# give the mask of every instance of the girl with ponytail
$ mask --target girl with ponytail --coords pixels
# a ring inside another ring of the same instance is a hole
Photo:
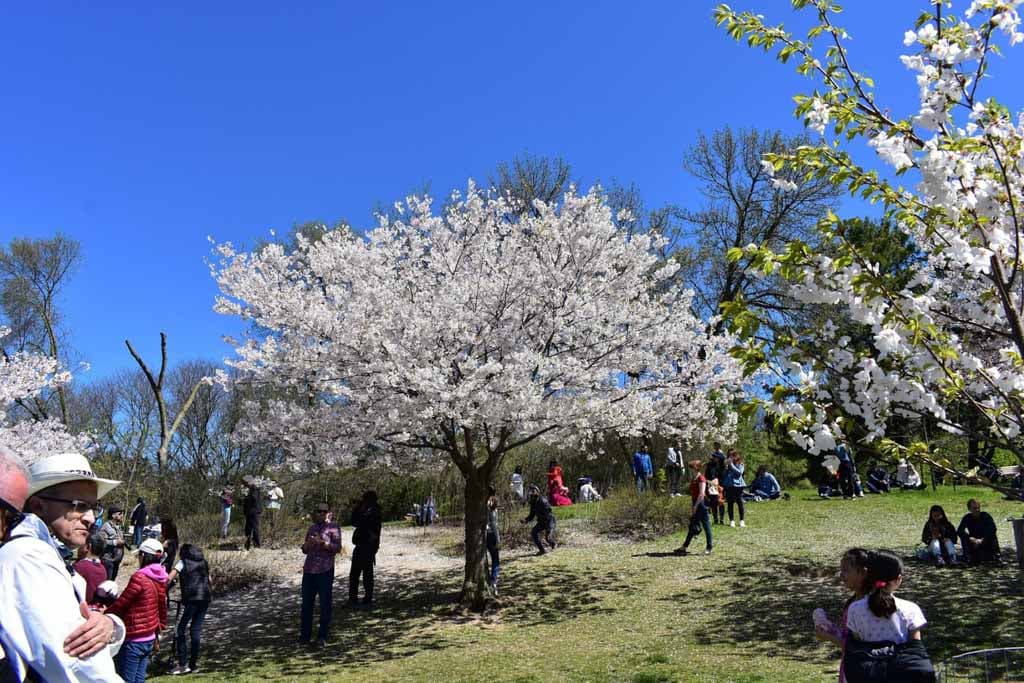
[[[844,664],[844,672],[850,683],[865,681],[899,681],[903,682],[934,681],[934,671],[921,639],[921,629],[928,623],[918,604],[894,596],[903,581],[903,564],[899,557],[888,551],[869,552],[864,587],[866,596],[852,603],[847,611],[847,625],[849,636]]]

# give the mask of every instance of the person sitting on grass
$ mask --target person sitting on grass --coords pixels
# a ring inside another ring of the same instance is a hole
[[[144,683],[148,666],[159,634],[167,626],[167,606],[166,589],[168,576],[161,562],[163,555],[163,546],[157,539],[145,539],[137,548],[140,568],[132,576],[127,586],[114,603],[108,608],[108,612],[119,616],[123,619],[126,629],[126,641],[115,659],[118,674],[128,683]]]
[[[957,529],[968,564],[975,565],[981,562],[998,561],[1000,551],[998,542],[996,525],[990,514],[983,512],[979,500],[971,498],[967,504],[968,512],[962,519]]]
[[[876,462],[868,472],[867,488],[868,492],[878,494],[890,492],[890,474]]]
[[[550,504],[540,493],[539,488],[535,485],[530,485],[528,497],[530,507],[530,515],[523,520],[524,524],[536,520],[531,532],[531,537],[538,550],[537,555],[542,555],[546,552],[540,540],[540,533],[544,532],[546,541],[553,550],[556,546],[555,538],[556,526],[555,518]]]
[[[933,559],[937,566],[943,567],[947,564],[957,564],[957,555],[955,546],[957,538],[956,530],[948,519],[941,505],[932,505],[929,512],[929,517],[924,526],[922,533],[922,542],[927,548],[927,554]]]
[[[691,506],[689,526],[687,536],[680,550],[681,555],[687,555],[690,542],[703,530],[706,538],[705,556],[712,553],[712,531],[706,501],[706,494],[707,482],[705,476],[700,472],[702,464],[700,460],[696,459],[689,462],[688,465],[694,474],[693,479],[690,484]]]
[[[177,658],[177,665],[171,672],[172,676],[197,672],[202,628],[212,597],[208,564],[200,548],[192,544],[186,544],[181,547],[180,558],[175,564],[169,574],[168,585],[180,578],[182,613],[176,628]],[[186,629],[189,636],[186,640]]]
[[[779,484],[776,478],[767,470],[767,466],[762,464],[757,469],[755,478],[749,487],[750,491],[749,495],[750,499],[755,501],[774,500],[779,498],[783,495]]]

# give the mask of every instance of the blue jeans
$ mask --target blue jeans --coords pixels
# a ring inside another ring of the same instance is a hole
[[[143,536],[143,526],[136,523],[133,527],[133,546],[137,547],[141,544]]]
[[[499,554],[498,537],[494,534],[488,533],[486,536],[486,548],[490,557],[490,582],[492,586],[496,586],[499,573],[500,561]]]
[[[183,611],[176,630],[178,664],[182,667],[188,666],[192,669],[196,668],[200,650],[201,632],[210,601],[185,601],[183,605]],[[185,637],[186,627],[189,632],[189,641],[187,644]]]
[[[688,548],[690,543],[700,532],[702,527],[706,537],[706,550],[712,550],[712,532],[707,506],[702,502],[697,505],[694,513],[690,520],[688,532],[683,548]]]
[[[639,474],[634,476],[635,478],[637,491],[640,493],[644,492],[648,486],[647,476],[643,474]]]
[[[144,683],[146,679],[146,672],[152,652],[154,641],[140,642],[129,642],[125,641],[115,660],[116,670],[126,683]]]
[[[531,537],[535,545],[541,553],[545,552],[540,540],[540,535],[542,531],[545,533],[546,540],[553,550],[556,545],[556,521],[553,515],[546,522],[538,520],[531,530]]]
[[[332,591],[334,579],[334,572],[332,568],[330,571],[314,574],[304,573],[302,578],[301,591],[300,640],[308,642],[311,638],[314,604],[314,600],[319,596],[320,606],[320,621],[318,631],[318,640],[326,640],[332,619]]]

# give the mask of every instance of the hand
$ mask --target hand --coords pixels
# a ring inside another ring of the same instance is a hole
[[[972,537],[969,539],[973,545],[981,545],[982,543],[982,539],[974,538]]]
[[[64,640],[64,651],[74,657],[85,658],[94,654],[109,644],[114,631],[113,621],[103,613],[90,610],[86,602],[81,602],[80,607],[81,616],[87,621],[77,628]]]

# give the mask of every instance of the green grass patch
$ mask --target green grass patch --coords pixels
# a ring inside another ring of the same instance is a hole
[[[810,612],[819,605],[837,619],[846,595],[836,581],[838,558],[847,547],[890,548],[907,558],[906,579],[899,596],[919,603],[930,621],[923,638],[936,663],[955,653],[979,648],[1018,645],[1024,638],[1019,608],[1024,590],[1021,571],[1012,562],[1013,538],[1005,518],[1024,512],[1022,504],[1003,501],[988,489],[944,487],[938,491],[900,492],[850,501],[818,499],[812,492],[796,492],[791,500],[747,505],[747,529],[714,526],[715,550],[712,556],[676,554],[684,529],[643,543],[605,542],[585,547],[567,547],[540,558],[521,554],[503,561],[501,608],[479,617],[452,609],[462,572],[452,571],[413,574],[381,585],[380,607],[371,612],[336,611],[333,642],[326,652],[302,652],[293,645],[299,606],[295,592],[255,596],[257,615],[238,612],[238,643],[232,648],[211,645],[203,654],[204,673],[190,678],[199,681],[636,681],[833,681],[837,677],[838,651],[814,639]],[[937,569],[912,560],[930,504],[942,504],[955,524],[970,497],[978,497],[997,521],[1007,564],[995,567]],[[560,520],[598,518],[607,502],[557,510]],[[334,600],[343,599],[340,580]]]

